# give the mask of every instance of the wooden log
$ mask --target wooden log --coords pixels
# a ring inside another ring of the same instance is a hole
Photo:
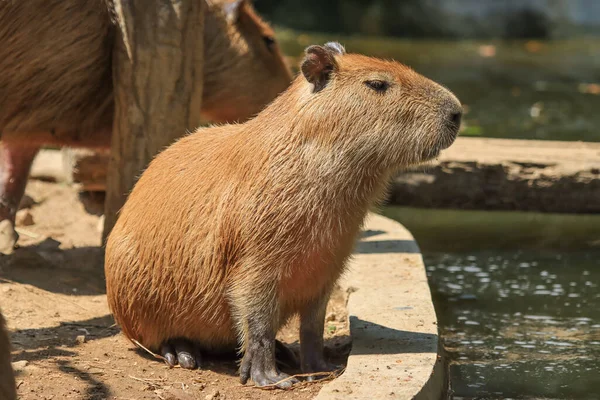
[[[201,125],[200,112],[202,102],[204,2],[196,0],[114,0],[116,18],[120,27],[113,54],[113,72],[115,103],[115,111],[107,185],[103,239],[105,239],[116,222],[118,210],[122,207],[137,178],[155,155],[179,137]]]

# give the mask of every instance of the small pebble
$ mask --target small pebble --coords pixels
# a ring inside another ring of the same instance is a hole
[[[206,396],[205,395],[205,400],[216,400],[220,398],[220,394],[218,390],[216,390],[214,391]]]
[[[12,366],[15,371],[19,371],[24,369],[28,364],[28,361],[26,360],[20,360],[22,361],[17,361],[12,363]]]
[[[17,212],[15,222],[17,226],[29,226],[34,225],[34,220],[32,215],[29,209],[22,209]]]
[[[78,335],[76,338],[76,342],[79,344],[87,343],[86,342],[86,336],[84,335]]]

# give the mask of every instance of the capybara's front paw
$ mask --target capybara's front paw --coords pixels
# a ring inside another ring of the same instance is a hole
[[[175,339],[165,342],[161,347],[161,354],[170,366],[174,366],[178,364],[183,368],[188,369],[201,368],[201,357],[200,353],[190,341],[183,339]]]
[[[274,360],[270,360],[258,351],[253,352],[247,351],[242,360],[240,368],[240,380],[242,384],[246,384],[249,379],[251,378],[255,385],[261,387],[273,385],[281,389],[288,389],[294,384],[299,382],[299,380],[277,370]]]

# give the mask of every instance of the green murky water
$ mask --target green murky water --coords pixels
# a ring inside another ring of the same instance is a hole
[[[305,46],[335,40],[341,41],[349,51],[398,60],[453,90],[466,107],[462,136],[469,136],[552,140],[585,141],[600,141],[600,79],[600,39],[596,38],[545,42],[525,41],[445,41],[352,37],[343,37],[332,35],[302,34],[287,30],[278,30],[278,36],[285,53],[295,57],[301,54]]]
[[[600,277],[600,216],[437,210],[424,210],[405,208],[386,208],[383,213],[403,223],[414,235],[422,249],[444,344],[448,353],[450,384],[454,399],[596,399],[600,398]]]

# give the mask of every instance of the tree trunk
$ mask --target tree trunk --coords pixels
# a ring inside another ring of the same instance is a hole
[[[200,113],[202,97],[203,57],[204,1],[192,0],[114,0],[116,16],[120,27],[113,54],[113,72],[115,103],[115,111],[108,176],[103,241],[108,236],[117,219],[117,214],[138,177],[155,155],[178,138],[200,125]]]

